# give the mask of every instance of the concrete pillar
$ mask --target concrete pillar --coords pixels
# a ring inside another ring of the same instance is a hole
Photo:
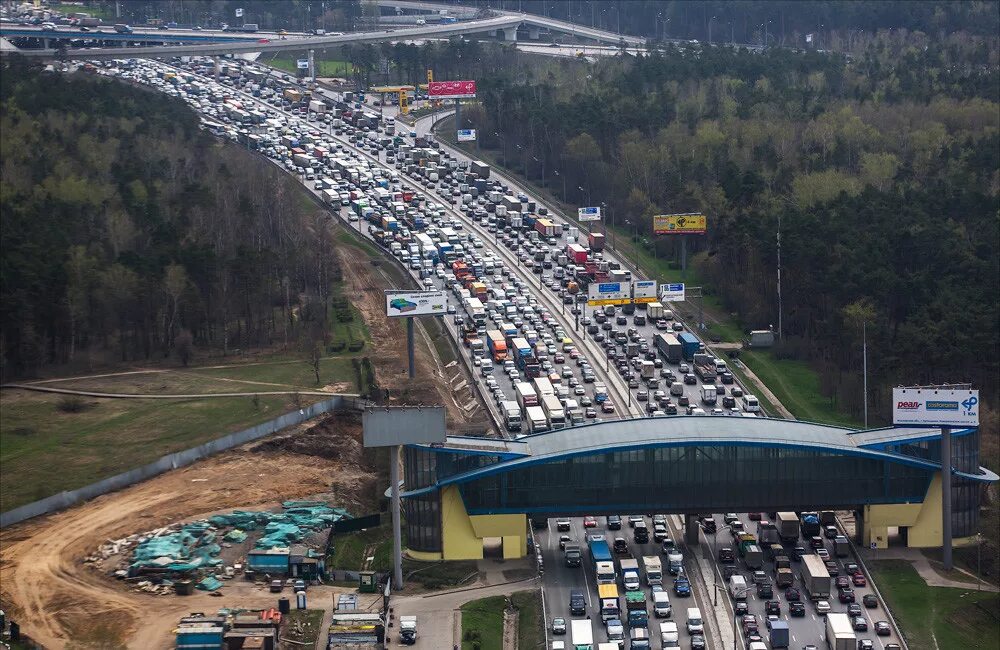
[[[391,515],[393,534],[393,574],[392,585],[395,590],[403,590],[403,579],[401,563],[402,559],[401,528],[401,513],[399,475],[399,445],[389,446],[391,495]]]
[[[953,570],[952,543],[952,494],[951,490],[952,478],[951,427],[942,427],[941,449],[942,471],[942,561],[945,571]]]
[[[696,515],[688,514],[684,516],[685,518],[685,542],[689,545],[697,545],[699,542],[699,531],[700,529],[698,519]]]
[[[221,70],[220,56],[212,56],[213,63],[214,77],[217,81],[218,80]]]
[[[540,28],[536,26],[531,26],[528,30],[528,38],[531,40],[538,40],[540,36]]]
[[[504,35],[504,40],[509,41],[516,42],[517,38],[517,30],[516,26],[511,28],[507,28],[502,30]]]
[[[314,58],[314,50],[310,49],[308,52],[308,63],[309,67],[308,69],[308,73],[310,77],[314,82],[316,78]]]
[[[863,506],[854,511],[855,525],[855,544],[860,548],[865,548],[865,538],[864,534],[865,530],[865,521],[864,517],[865,507]]]

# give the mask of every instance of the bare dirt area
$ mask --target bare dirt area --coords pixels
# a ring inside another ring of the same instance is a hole
[[[275,597],[247,582],[231,581],[225,585],[222,598],[199,594],[187,597],[150,595],[129,591],[125,585],[82,563],[82,559],[108,540],[232,509],[268,508],[286,500],[312,497],[319,493],[356,513],[367,512],[375,491],[376,475],[367,469],[362,456],[359,419],[353,413],[347,417],[332,416],[311,427],[305,424],[297,430],[304,441],[288,447],[268,446],[269,439],[219,455],[65,511],[0,531],[0,602],[11,618],[21,623],[22,631],[44,647],[171,647],[170,631],[180,616],[192,611],[211,611],[228,606],[274,605]],[[292,437],[286,432],[276,438]]]
[[[449,424],[468,424],[473,419],[460,406],[458,402],[473,399],[466,389],[457,401],[435,359],[425,347],[418,344],[416,350],[416,380],[409,380],[405,328],[402,319],[393,320],[385,317],[385,300],[383,290],[389,288],[386,279],[360,250],[349,246],[337,248],[345,283],[345,295],[362,314],[369,328],[375,355],[374,361],[379,386],[390,391],[390,402],[405,405],[428,404],[442,404],[446,406]],[[434,381],[420,380],[432,376]]]

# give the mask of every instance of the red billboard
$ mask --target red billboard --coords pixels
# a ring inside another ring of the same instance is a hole
[[[476,81],[437,81],[428,83],[428,94],[431,99],[445,99],[474,98],[476,95]]]

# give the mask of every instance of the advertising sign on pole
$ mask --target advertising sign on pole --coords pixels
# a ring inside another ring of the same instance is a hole
[[[476,97],[476,81],[472,80],[467,80],[463,81],[437,81],[428,83],[428,96],[432,99],[449,99],[472,98]]]
[[[599,306],[628,304],[631,300],[630,294],[631,288],[630,284],[614,282],[608,282],[606,283],[591,283],[588,287],[588,306]]]
[[[706,219],[705,215],[696,213],[688,214],[654,215],[653,220],[653,231],[655,235],[670,234],[705,234],[706,230]]]
[[[893,425],[925,427],[977,427],[979,423],[979,391],[970,389],[955,389],[929,387],[893,388]]]
[[[235,11],[235,16],[238,17],[243,17],[244,12],[243,8],[236,8]]]
[[[388,317],[408,317],[430,315],[444,315],[447,310],[447,295],[445,291],[399,291],[389,290],[385,292],[386,302],[386,312]]]
[[[457,131],[457,141],[461,142],[466,141],[474,141],[477,139],[476,130],[474,129],[461,129]]]
[[[308,69],[309,65],[309,63],[307,59],[300,59],[298,60],[297,61],[297,69],[304,69],[302,70]]]
[[[685,283],[660,284],[660,302],[683,302],[685,299]]]
[[[658,301],[657,288],[657,281],[635,281],[633,284],[633,302],[638,304],[641,303],[650,303]]]
[[[588,221],[597,221],[601,220],[601,207],[582,207],[578,209],[578,220],[583,222]]]

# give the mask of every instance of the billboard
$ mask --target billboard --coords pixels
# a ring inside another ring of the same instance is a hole
[[[428,83],[428,96],[432,99],[447,99],[474,98],[476,95],[476,81],[470,81],[437,81]]]
[[[477,138],[475,129],[461,129],[457,131],[457,141],[461,142],[466,141],[475,141]]]
[[[588,306],[599,306],[627,304],[631,302],[631,284],[615,282],[595,283],[588,284]]]
[[[658,235],[665,234],[705,234],[706,230],[706,219],[705,215],[697,213],[687,214],[655,215],[653,218],[653,232]]]
[[[445,291],[391,291],[385,291],[386,303],[386,313],[388,317],[408,317],[430,315],[444,315],[447,310],[447,295]]]
[[[409,444],[445,442],[447,436],[445,424],[445,408],[440,406],[406,407],[380,407],[365,409],[362,414],[363,432],[363,443],[365,447],[380,447]]]
[[[650,303],[658,301],[657,288],[657,281],[635,281],[633,284],[633,303]]]
[[[599,221],[601,218],[601,207],[582,207],[578,209],[578,220],[582,222],[589,221]]]
[[[926,387],[916,388],[893,388],[893,425],[936,427],[940,426],[965,428],[979,426],[979,391],[968,389],[954,389]]]
[[[685,283],[673,283],[671,284],[664,284],[660,286],[660,302],[681,302],[685,300]]]
[[[297,69],[308,69],[309,67],[309,63],[307,59],[300,59],[298,60],[297,61]]]

